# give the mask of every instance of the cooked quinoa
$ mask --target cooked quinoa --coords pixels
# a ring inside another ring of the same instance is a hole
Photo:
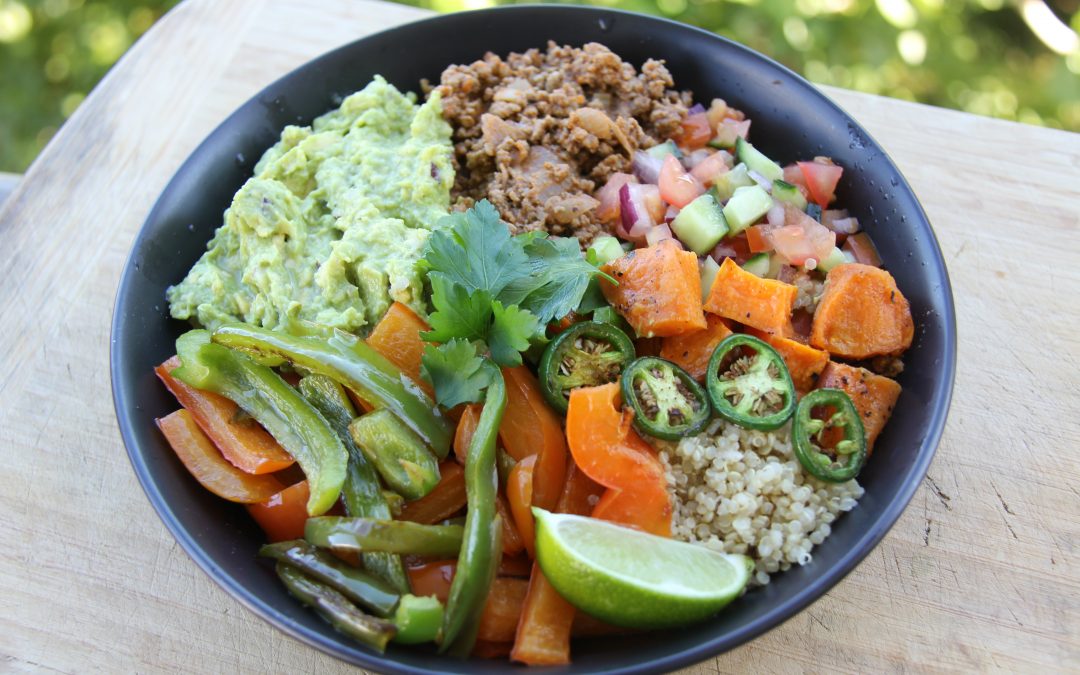
[[[661,445],[659,454],[667,470],[666,476],[675,506],[672,531],[675,538],[700,543],[724,552],[746,554],[754,560],[756,569],[750,585],[767,585],[770,574],[810,562],[812,549],[830,534],[832,524],[840,514],[853,509],[865,490],[854,480],[838,484],[826,483],[804,473],[792,450],[789,424],[773,432],[747,430],[722,420],[714,420],[704,434]]]

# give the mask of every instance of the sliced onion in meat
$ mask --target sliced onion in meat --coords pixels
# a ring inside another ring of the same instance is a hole
[[[659,174],[663,164],[663,159],[654,157],[646,152],[638,150],[634,152],[632,163],[632,170],[637,179],[643,183],[657,184],[659,178]]]

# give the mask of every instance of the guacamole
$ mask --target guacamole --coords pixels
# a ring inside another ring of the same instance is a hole
[[[306,320],[364,334],[396,299],[426,316],[422,300],[422,281],[414,266],[436,221],[448,212],[453,181],[451,127],[442,117],[438,94],[419,106],[413,94],[403,94],[378,75],[366,88],[347,97],[339,108],[316,119],[310,127],[288,126],[256,165],[253,176],[238,190],[207,250],[182,281],[166,291],[172,316],[211,328],[238,320],[273,329],[286,329],[292,321]]]

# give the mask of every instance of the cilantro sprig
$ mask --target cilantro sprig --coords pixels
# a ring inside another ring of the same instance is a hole
[[[433,384],[438,402],[447,407],[480,400],[490,378],[490,369],[482,366],[487,357],[498,366],[516,366],[522,363],[521,353],[543,338],[546,324],[577,309],[596,275],[613,280],[584,258],[576,238],[549,237],[538,231],[512,236],[494,207],[485,199],[467,211],[442,217],[433,231],[419,265],[429,279],[433,311],[429,316],[430,330],[422,335],[425,341],[442,344],[426,346],[422,359],[422,375]]]

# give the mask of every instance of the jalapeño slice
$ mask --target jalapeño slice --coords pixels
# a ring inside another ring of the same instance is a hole
[[[574,324],[559,334],[546,348],[539,364],[539,377],[543,394],[548,403],[557,411],[563,414],[567,411],[569,394],[573,389],[616,382],[624,368],[635,356],[634,344],[626,334],[611,324],[592,321],[585,321]]]
[[[855,478],[865,463],[867,452],[864,428],[858,413],[849,396],[843,390],[826,388],[812,391],[802,398],[798,405],[792,428],[794,454],[807,472],[823,481],[839,483]],[[831,447],[823,447],[829,437],[835,435],[826,433],[833,429],[842,430],[842,437]],[[815,418],[812,414],[823,409],[827,417],[823,419]]]
[[[636,359],[628,365],[622,375],[621,388],[624,403],[634,410],[634,425],[640,432],[665,440],[675,440],[695,434],[702,430],[710,418],[710,408],[704,389],[682,368],[668,360],[651,356]]]
[[[716,348],[710,360],[706,380],[706,386],[710,402],[717,413],[726,419],[745,428],[760,430],[773,430],[784,424],[793,414],[796,404],[795,390],[788,370],[782,358],[770,345],[755,337],[744,334],[733,334],[722,341]]]

